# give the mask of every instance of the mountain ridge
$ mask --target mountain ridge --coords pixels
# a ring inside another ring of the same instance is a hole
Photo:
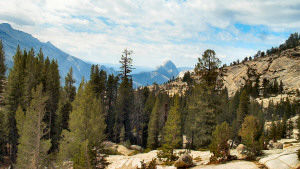
[[[6,63],[8,68],[12,68],[13,64],[13,58],[18,44],[21,50],[30,50],[32,47],[37,54],[41,48],[45,57],[49,57],[50,60],[54,59],[58,61],[59,66],[59,70],[62,84],[64,84],[64,78],[72,66],[74,79],[76,80],[75,85],[78,87],[81,80],[84,75],[85,79],[89,81],[90,71],[92,64],[84,61],[76,57],[72,56],[58,48],[49,41],[45,42],[42,42],[28,33],[12,28],[10,24],[6,23],[2,23],[0,26],[0,38],[2,41],[6,56]],[[134,83],[134,87],[152,85],[153,83],[162,84],[170,80],[173,76],[176,77],[179,73],[178,69],[172,61],[168,60],[168,61],[153,70],[149,68],[142,68],[146,71],[141,71],[135,74],[132,74]],[[108,75],[111,74],[118,75],[119,72],[102,64],[98,64],[102,70],[106,71]]]

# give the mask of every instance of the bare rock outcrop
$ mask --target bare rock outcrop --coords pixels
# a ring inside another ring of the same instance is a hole
[[[267,56],[268,57],[259,58],[241,63],[241,64],[230,66],[223,68],[223,73],[222,71],[224,85],[228,90],[230,98],[235,94],[235,92],[245,85],[246,81],[249,79],[255,81],[253,78],[259,77],[259,81],[260,81],[259,85],[262,86],[263,79],[266,78],[271,82],[277,79],[278,82],[282,81],[284,85],[284,93],[295,94],[296,90],[300,88],[300,57],[293,57],[295,52],[296,53],[300,51],[299,47],[294,50],[288,50],[284,51],[277,55]]]

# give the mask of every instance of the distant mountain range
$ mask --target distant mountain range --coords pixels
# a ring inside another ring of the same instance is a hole
[[[16,51],[17,45],[20,45],[21,50],[25,49],[30,50],[32,47],[37,54],[41,48],[45,57],[49,56],[50,60],[54,59],[58,61],[60,74],[61,78],[62,84],[64,83],[64,78],[67,74],[70,68],[73,67],[73,74],[76,81],[76,85],[78,87],[83,75],[87,81],[89,79],[90,73],[90,69],[93,63],[89,63],[68,54],[59,49],[49,42],[44,43],[35,38],[31,35],[27,33],[17,30],[13,29],[10,24],[2,23],[0,26],[0,39],[2,40],[6,56],[6,63],[8,68],[12,68],[13,64],[13,57]],[[152,85],[155,82],[161,84],[167,81],[174,76],[176,78],[180,71],[192,69],[193,68],[178,68],[170,61],[168,61],[163,64],[159,66],[155,69],[145,67],[141,67],[137,66],[133,71],[133,75],[132,75],[135,87],[140,86]],[[100,64],[100,69],[104,70],[109,74],[113,74],[117,76],[120,64],[112,64],[106,63],[104,64]]]

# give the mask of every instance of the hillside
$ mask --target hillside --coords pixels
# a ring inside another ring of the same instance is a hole
[[[295,94],[297,89],[300,90],[300,80],[299,82],[300,76],[300,46],[293,49],[286,50],[278,54],[274,54],[272,55],[259,58],[249,61],[243,62],[237,65],[225,67],[222,71],[222,77],[224,84],[227,88],[230,97],[233,96],[236,91],[246,84],[247,80],[255,81],[255,77],[259,77],[259,86],[262,87],[264,77],[272,83],[273,83],[276,78],[278,82],[282,80],[284,87],[284,93],[291,94]]]
[[[228,91],[229,97],[231,97],[240,89],[245,85],[248,80],[255,82],[257,76],[259,79],[259,86],[261,90],[263,88],[262,84],[264,78],[268,80],[272,84],[276,78],[278,82],[283,81],[283,95],[278,96],[281,97],[295,96],[297,90],[300,90],[300,46],[296,47],[296,48],[283,51],[278,54],[267,55],[267,56],[258,58],[235,65],[231,66],[227,66],[219,69],[219,76],[218,78],[223,80],[224,86],[222,87],[226,87]],[[179,74],[176,80],[164,85],[158,85],[159,90],[163,90],[167,91],[171,95],[178,93],[183,95],[188,88],[187,83],[182,81],[185,71]],[[190,70],[192,79],[197,82],[200,78],[199,76],[195,75],[193,71]],[[154,90],[155,86],[150,86],[150,90]],[[255,86],[255,83],[251,84]]]

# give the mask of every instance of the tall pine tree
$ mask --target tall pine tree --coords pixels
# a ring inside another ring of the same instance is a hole
[[[95,155],[92,151],[93,148],[99,149],[101,142],[104,140],[105,136],[104,134],[106,126],[104,122],[104,117],[101,106],[101,102],[94,93],[92,85],[88,83],[85,83],[83,78],[74,101],[72,104],[73,108],[70,115],[69,127],[70,131],[64,129],[62,133],[63,138],[60,144],[59,153],[59,158],[61,161],[68,160],[72,160],[74,163],[74,168],[92,168],[93,164],[95,160]]]
[[[5,155],[5,150],[4,152],[6,142],[7,142],[6,138],[7,136],[5,120],[5,116],[3,111],[5,103],[4,92],[4,90],[6,82],[6,78],[5,74],[6,72],[5,57],[5,53],[3,47],[2,40],[0,40],[0,119],[3,119],[1,120],[0,121],[0,133],[2,133],[2,137],[0,137],[0,164],[3,160],[3,156]]]
[[[180,148],[181,146],[182,141],[181,124],[181,115],[179,111],[180,107],[179,98],[180,100],[178,93],[176,96],[175,94],[174,106],[172,106],[170,112],[168,113],[167,120],[163,129],[163,133],[164,147],[173,149],[176,148]]]
[[[42,91],[43,86],[39,85],[36,90],[32,92],[33,98],[27,111],[25,115],[20,106],[17,111],[16,116],[17,122],[18,132],[20,136],[19,140],[18,151],[17,168],[32,168],[37,169],[44,165],[45,161],[47,158],[47,153],[51,146],[50,140],[46,140],[42,139],[50,130],[46,130],[46,125],[43,121],[45,114],[45,107],[47,98]]]

